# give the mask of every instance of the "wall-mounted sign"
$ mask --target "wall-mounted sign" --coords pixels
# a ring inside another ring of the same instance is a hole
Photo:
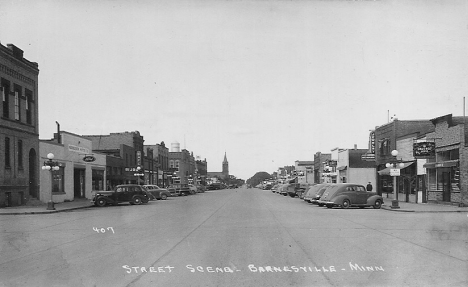
[[[413,156],[418,159],[425,158],[425,159],[430,158],[434,158],[435,156],[435,142],[431,141],[427,141],[423,142],[414,142],[413,145]]]
[[[368,146],[369,144],[368,152],[366,153],[371,154],[375,154],[375,131],[371,131],[369,137],[369,143]]]
[[[97,159],[92,155],[86,155],[83,159],[83,161],[88,162],[93,162]]]
[[[366,161],[375,161],[376,157],[375,158],[375,154],[366,153],[361,155],[361,160]]]
[[[73,145],[70,145],[69,143],[68,148],[69,150],[74,152],[83,153],[90,153],[89,149],[87,148],[77,146]]]

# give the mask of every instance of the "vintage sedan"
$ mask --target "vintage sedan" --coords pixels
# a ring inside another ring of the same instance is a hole
[[[304,195],[303,200],[307,202],[312,203],[312,199],[313,200],[319,199],[323,192],[326,188],[327,187],[331,185],[330,183],[324,183],[320,184],[317,184],[313,185],[306,191]],[[320,194],[319,196],[319,192],[321,192]]]
[[[375,192],[367,191],[363,185],[348,183],[341,183],[333,186],[327,189],[326,190],[318,202],[318,204],[326,205],[328,209],[334,207],[348,208],[354,206],[362,208],[371,206],[376,209],[380,209],[383,202],[383,198]]]
[[[171,194],[179,196],[186,196],[191,194],[190,188],[189,188],[188,184],[174,183],[168,187],[168,190]]]
[[[113,191],[97,191],[93,196],[92,201],[97,207],[102,207],[108,204],[116,205],[123,202],[128,202],[132,205],[139,205],[142,203],[148,203],[149,199],[146,189],[142,186],[133,184],[127,185],[117,185]]]
[[[156,199],[161,200],[166,200],[167,198],[172,196],[172,194],[166,189],[160,187],[156,185],[144,185],[144,186]]]

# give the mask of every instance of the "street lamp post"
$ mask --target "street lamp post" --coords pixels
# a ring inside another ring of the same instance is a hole
[[[393,178],[393,183],[394,199],[392,200],[392,204],[391,209],[396,209],[400,208],[399,206],[397,188],[397,182],[396,178],[400,175],[400,169],[404,167],[404,165],[401,161],[397,159],[398,151],[394,149],[391,153],[391,155],[395,158],[390,162],[385,164],[387,168],[392,167],[394,168],[390,170],[390,174]]]
[[[53,153],[49,153],[47,156],[48,160],[44,162],[44,165],[42,166],[42,170],[45,170],[50,171],[51,177],[51,189],[50,200],[48,203],[47,210],[55,210],[53,199],[53,171],[56,171],[60,169],[59,167],[59,163],[57,161],[53,161],[54,157],[54,155]]]

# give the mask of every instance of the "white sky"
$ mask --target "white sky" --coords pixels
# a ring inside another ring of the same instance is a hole
[[[334,147],[347,148],[367,148],[369,130],[388,122],[388,110],[402,120],[429,119],[448,114],[463,115],[463,97],[468,96],[468,1],[141,1],[36,1],[0,0],[0,42],[4,45],[11,43],[23,50],[26,59],[39,63],[39,115],[41,139],[51,138],[56,130],[55,120],[59,122],[62,130],[78,134],[108,134],[112,132],[140,131],[147,144],[178,142],[197,156],[207,159],[209,171],[221,171],[223,157],[226,150],[231,174],[246,180],[258,171],[272,172],[285,165],[293,165],[295,160],[312,160],[315,152],[329,153]]]

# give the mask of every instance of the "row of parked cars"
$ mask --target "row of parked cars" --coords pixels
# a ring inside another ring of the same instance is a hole
[[[156,185],[148,185],[127,184],[116,186],[112,191],[98,191],[93,194],[92,201],[96,206],[102,207],[109,204],[116,205],[119,203],[128,202],[133,205],[139,205],[143,203],[146,203],[151,200],[165,200],[169,197],[180,196],[185,196],[205,192],[206,188],[204,185],[180,184],[174,184],[166,188],[162,188]]]
[[[307,202],[321,206],[325,206],[328,208],[339,207],[343,208],[356,207],[364,208],[365,207],[372,207],[376,209],[380,209],[383,203],[383,197],[375,192],[367,191],[363,185],[350,183],[334,183],[308,184],[290,183],[292,184],[279,184],[275,185],[271,188],[272,192],[284,195],[284,196],[297,197]]]

